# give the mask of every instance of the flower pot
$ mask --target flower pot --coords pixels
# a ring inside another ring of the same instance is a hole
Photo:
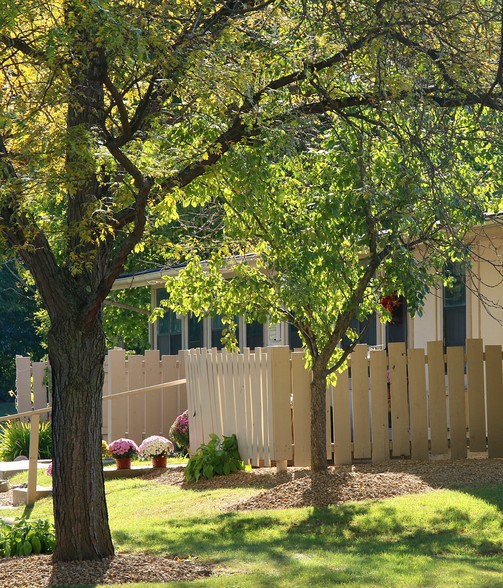
[[[165,456],[156,456],[152,457],[152,466],[158,468],[164,468],[166,467],[167,457]]]
[[[116,464],[116,469],[131,469],[131,458],[129,457],[122,457],[120,458],[115,458]]]

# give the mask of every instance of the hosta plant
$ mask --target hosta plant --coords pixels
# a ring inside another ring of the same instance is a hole
[[[236,471],[244,469],[244,464],[240,457],[236,435],[229,436],[225,436],[221,439],[215,434],[210,434],[210,441],[206,444],[202,444],[196,452],[189,460],[185,472],[185,478],[189,481],[197,481],[201,478],[211,479],[214,475],[227,475]]]
[[[29,520],[22,518],[16,520],[12,525],[0,524],[0,556],[3,557],[37,555],[41,553],[53,553],[55,545],[55,536],[53,526],[49,521],[41,519],[37,520]]]

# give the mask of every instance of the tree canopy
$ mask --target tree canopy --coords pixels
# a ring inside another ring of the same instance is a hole
[[[328,165],[320,169],[324,182],[293,190],[304,164],[313,178],[323,149],[335,167],[348,170],[334,190],[348,197],[323,204],[328,211],[359,205],[357,223],[364,223],[371,257],[379,254],[367,237],[397,228],[393,215],[372,230],[372,213],[383,208],[377,197],[387,197],[376,161],[387,181],[407,169],[407,182],[393,193],[405,200],[419,188],[427,162],[411,163],[415,134],[427,141],[419,123],[404,126],[400,141],[411,144],[401,151],[388,131],[407,119],[403,113],[423,115],[426,128],[434,128],[441,117],[471,112],[473,133],[489,109],[499,112],[502,106],[501,3],[487,0],[447,0],[435,3],[425,0],[334,1],[268,0],[131,1],[119,0],[6,0],[0,7],[0,246],[15,252],[32,274],[51,321],[48,348],[53,377],[54,485],[57,544],[55,559],[89,559],[106,557],[113,552],[107,520],[100,456],[101,398],[105,341],[102,331],[102,304],[130,254],[141,249],[144,232],[175,219],[181,207],[205,204],[217,196],[217,178],[224,177],[247,192],[244,180],[266,194],[269,189],[260,183],[261,167],[286,166],[283,181],[279,167],[271,189],[282,181],[304,206],[287,197],[284,205],[300,209],[298,233],[309,241],[308,225],[316,218],[308,193],[314,185],[313,197],[325,198],[324,187],[330,184]],[[293,149],[291,162],[281,146],[299,127],[314,138]],[[88,469],[75,471],[73,457],[77,446],[86,447]],[[352,199],[357,176],[363,184],[373,182],[367,198]],[[248,151],[266,150],[245,165],[238,144]],[[374,128],[371,138],[351,129],[364,123]],[[458,134],[445,135],[446,155]],[[441,161],[433,161],[433,168],[443,170]],[[332,232],[328,226],[326,236],[328,249]],[[408,226],[411,240],[417,229]],[[246,218],[242,206],[236,216]],[[223,174],[227,166],[236,174]],[[409,254],[402,262],[413,263]]]

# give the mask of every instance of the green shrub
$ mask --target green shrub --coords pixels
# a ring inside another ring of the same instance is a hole
[[[29,456],[30,424],[17,420],[15,421],[8,421],[4,426],[0,428],[0,456],[3,461],[12,461],[20,455]],[[50,421],[40,422],[39,431],[39,459],[48,459],[52,458],[52,429]]]
[[[215,475],[227,475],[236,471],[245,469],[239,454],[236,434],[229,437],[224,436],[221,441],[216,434],[210,434],[210,441],[206,444],[202,444],[195,454],[189,460],[185,472],[185,478],[189,481],[198,481],[200,477],[210,479]]]
[[[31,554],[50,553],[54,552],[55,542],[55,536],[53,526],[49,521],[41,519],[37,520],[29,520],[21,518],[16,520],[12,525],[0,524],[0,557],[23,556],[27,556]]]

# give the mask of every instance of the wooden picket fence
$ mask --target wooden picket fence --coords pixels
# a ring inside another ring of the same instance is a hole
[[[144,356],[136,355],[126,356],[124,349],[114,349],[109,351],[104,363],[105,375],[103,394],[103,438],[108,442],[120,437],[128,437],[139,443],[147,436],[155,434],[168,435],[170,427],[176,417],[187,409],[184,369],[184,356],[160,356],[157,350],[146,351]],[[18,356],[16,360],[16,392],[18,413],[45,408],[50,404],[49,375],[47,362],[31,362],[30,358]]]
[[[388,350],[368,350],[366,345],[358,345],[349,359],[347,369],[338,375],[336,386],[327,388],[327,458],[338,464],[348,464],[356,460],[372,460],[375,464],[399,456],[421,461],[436,456],[464,459],[473,454],[503,458],[503,379],[501,346],[483,346],[482,340],[470,339],[464,347],[448,348],[446,354],[440,341],[428,343],[427,348],[406,350],[403,343],[391,343]],[[236,433],[242,458],[253,465],[290,462],[297,466],[307,466],[310,462],[310,372],[304,369],[305,360],[303,352],[291,352],[284,346],[239,354],[206,350],[189,350],[186,365],[191,446],[196,447],[213,433],[227,435]]]

